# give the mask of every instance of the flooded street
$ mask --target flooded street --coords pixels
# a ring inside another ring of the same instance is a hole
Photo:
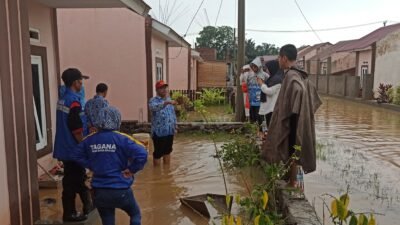
[[[173,160],[170,168],[164,167],[154,168],[151,161],[153,157],[149,157],[149,161],[144,170],[139,173],[135,178],[136,180],[133,188],[135,196],[142,210],[142,225],[154,225],[158,224],[167,225],[208,225],[209,221],[181,205],[179,198],[206,193],[225,194],[224,186],[222,176],[217,159],[214,158],[215,152],[214,146],[211,139],[204,139],[204,137],[193,139],[189,137],[178,135],[174,145]],[[42,219],[57,220],[61,215],[61,192],[56,190],[41,190],[41,200],[48,198],[57,198],[56,204],[48,206],[42,203],[41,211]],[[240,183],[238,177],[234,174],[227,174],[228,190],[231,193],[243,193],[244,189]],[[116,225],[129,224],[129,217],[121,211],[117,210],[116,217]],[[97,221],[96,225],[101,225],[101,221]]]
[[[306,181],[306,195],[311,202],[315,202],[317,212],[322,219],[322,201],[318,198],[325,193],[337,195],[345,192],[349,188],[351,200],[349,206],[357,212],[375,212],[383,215],[377,216],[378,224],[383,225],[399,224],[398,220],[400,213],[400,113],[343,100],[332,98],[324,98],[324,104],[319,110],[316,116],[316,124],[318,148],[317,152],[318,166],[317,171],[305,177]],[[330,221],[327,215],[325,221]],[[329,205],[331,200],[327,197]]]
[[[349,187],[351,201],[349,206],[357,212],[374,212],[383,215],[377,215],[378,225],[391,225],[398,224],[398,215],[400,215],[400,113],[333,98],[324,98],[324,103],[316,116],[318,166],[317,171],[305,177],[306,185],[306,196],[315,207],[318,214],[322,219],[323,215],[321,196],[326,193],[336,195],[346,192]],[[170,225],[206,225],[210,222],[180,204],[179,198],[206,193],[224,194],[224,186],[218,162],[214,157],[215,151],[212,140],[205,136],[178,135],[175,142],[172,165],[168,167],[153,168],[150,157],[145,169],[137,175],[133,191],[142,211],[143,225],[153,225],[157,224]],[[42,202],[42,219],[58,219],[61,215],[60,191],[54,190],[41,190],[41,199],[52,198],[58,199],[55,205],[48,206]],[[227,174],[229,192],[243,194],[245,189],[237,174]],[[121,211],[117,210],[117,219],[116,224],[128,224],[129,218]],[[329,221],[326,209],[325,224]],[[101,225],[100,220],[95,225]],[[329,205],[331,200],[326,198]]]

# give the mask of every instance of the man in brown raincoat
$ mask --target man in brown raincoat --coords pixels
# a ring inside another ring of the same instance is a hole
[[[280,67],[285,73],[284,78],[274,111],[266,140],[263,145],[263,158],[269,163],[276,163],[283,162],[291,165],[289,173],[289,185],[295,188],[296,182],[297,164],[301,165],[305,173],[309,173],[316,170],[316,152],[315,123],[314,114],[322,103],[318,95],[315,86],[309,81],[307,73],[295,67],[297,55],[297,48],[293,45],[285,45],[280,49],[279,60]],[[292,155],[295,151],[300,160],[295,162],[290,161]],[[300,146],[302,151],[296,152],[294,146]]]

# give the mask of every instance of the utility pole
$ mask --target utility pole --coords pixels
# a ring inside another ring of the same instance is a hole
[[[240,74],[241,70],[244,65],[245,55],[245,0],[238,0],[238,49],[237,56],[236,61],[237,59],[237,65],[236,88],[237,88],[236,95],[236,121],[239,122],[244,121],[244,105],[243,94],[241,89]]]

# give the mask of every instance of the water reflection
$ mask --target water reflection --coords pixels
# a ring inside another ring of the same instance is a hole
[[[400,212],[400,187],[400,117],[399,113],[347,101],[330,98],[324,98],[324,104],[316,116],[316,125],[318,144],[317,154],[319,159],[317,172],[306,177],[306,194],[311,201],[315,201],[317,210],[322,218],[322,203],[319,199],[320,195],[327,193],[336,194],[345,192],[350,186],[351,206],[358,211],[365,212],[375,212],[385,214],[385,216],[378,216],[379,224],[398,224],[397,219]]]

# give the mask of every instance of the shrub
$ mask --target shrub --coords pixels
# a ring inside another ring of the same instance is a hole
[[[400,86],[396,86],[398,87],[391,88],[393,89],[393,93],[392,95],[393,99],[392,103],[399,105],[400,105]]]
[[[378,93],[379,95],[377,99],[378,103],[389,103],[390,101],[389,95],[389,91],[393,86],[390,84],[386,84],[380,83],[378,89]]]
[[[218,105],[224,103],[225,99],[224,93],[225,93],[224,89],[220,88],[208,88],[203,90],[200,98],[205,106]]]
[[[180,121],[184,121],[187,119],[188,115],[187,111],[191,109],[193,106],[193,104],[187,96],[178,91],[174,91],[173,93],[172,91],[171,99],[177,101],[178,105],[175,106],[175,111]]]

